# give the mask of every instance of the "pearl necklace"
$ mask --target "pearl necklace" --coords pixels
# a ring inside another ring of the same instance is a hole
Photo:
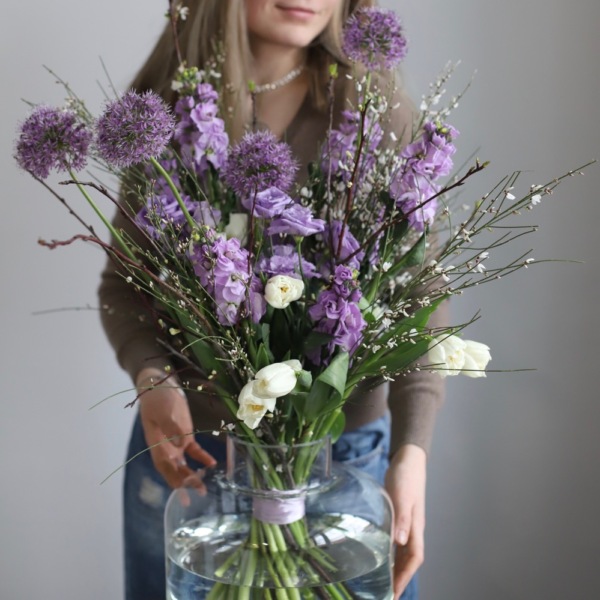
[[[255,85],[252,91],[253,94],[261,94],[269,91],[273,91],[282,87],[288,84],[298,77],[302,73],[304,69],[304,65],[297,67],[276,81],[260,85]]]

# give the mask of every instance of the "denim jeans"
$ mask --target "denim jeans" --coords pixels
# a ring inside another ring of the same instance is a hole
[[[142,452],[146,447],[139,416],[134,423],[128,450],[128,459],[140,454],[126,466],[124,486],[124,547],[125,569],[125,600],[166,600],[165,581],[164,529],[163,520],[164,508],[171,491],[153,465],[149,452]],[[333,460],[349,464],[367,473],[382,483],[388,464],[390,437],[390,425],[389,414],[375,421],[352,431],[343,434],[333,448]],[[220,462],[225,461],[225,445],[212,435],[197,435],[198,442]],[[401,596],[401,600],[418,600],[416,576]]]

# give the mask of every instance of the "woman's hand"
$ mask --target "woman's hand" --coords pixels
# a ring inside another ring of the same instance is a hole
[[[411,444],[407,444],[400,447],[392,459],[391,463],[386,475],[385,486],[394,506],[394,540],[397,545],[393,574],[394,578],[394,592],[396,599],[400,596],[424,559],[425,499],[426,475],[426,452],[418,446]]]
[[[194,429],[186,397],[182,389],[172,377],[165,378],[165,373],[153,369],[143,369],[137,377],[136,384],[139,393],[140,415],[146,442],[149,448],[154,466],[172,488],[180,487],[185,479],[196,474],[187,464],[186,455],[209,467],[216,465],[215,459],[196,442],[192,433]]]

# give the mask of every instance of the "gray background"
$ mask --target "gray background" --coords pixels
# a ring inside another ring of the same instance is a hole
[[[122,407],[132,394],[115,397],[90,411],[92,404],[130,385],[105,342],[95,310],[95,287],[103,258],[98,250],[81,244],[51,252],[35,244],[38,237],[63,239],[79,232],[79,227],[41,187],[14,167],[11,155],[16,122],[27,114],[20,97],[37,102],[60,103],[63,93],[41,66],[45,63],[69,81],[94,110],[100,106],[101,54],[117,87],[125,86],[145,57],[159,29],[166,2],[154,0],[88,2],[31,0],[4,6],[0,27],[2,94],[1,159],[3,217],[0,221],[1,340],[0,376],[0,597],[4,599],[101,600],[121,598],[120,472],[101,485],[101,480],[122,463],[132,412]],[[532,600],[600,598],[600,482],[599,397],[597,386],[599,320],[596,308],[598,293],[599,166],[565,184],[525,219],[542,226],[540,232],[524,244],[537,257],[583,260],[584,264],[538,265],[459,299],[452,305],[456,322],[465,321],[481,308],[483,317],[468,330],[468,337],[491,345],[494,369],[532,368],[536,371],[490,374],[486,380],[455,379],[450,382],[447,402],[438,420],[429,473],[426,560],[421,579],[423,600]],[[451,120],[461,130],[459,163],[473,151],[493,164],[465,193],[465,202],[474,200],[504,174],[523,168],[522,186],[543,182],[598,155],[599,128],[596,107],[600,89],[600,3],[596,0],[506,0],[502,3],[478,0],[386,1],[403,15],[411,46],[405,69],[407,86],[417,99],[448,60],[463,60],[448,90],[458,92],[477,70],[476,81]],[[35,315],[36,311],[88,305],[91,309]],[[501,265],[505,256],[492,256]]]

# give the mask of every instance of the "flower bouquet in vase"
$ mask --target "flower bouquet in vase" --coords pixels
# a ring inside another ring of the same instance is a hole
[[[338,125],[330,126],[319,156],[299,178],[291,148],[268,131],[250,130],[235,144],[230,143],[224,123],[218,58],[206,71],[182,64],[173,85],[178,97],[172,110],[155,93],[130,91],[110,101],[97,119],[67,85],[68,101],[66,108],[35,107],[22,125],[15,152],[19,165],[37,179],[79,220],[86,232],[64,241],[40,242],[52,248],[82,240],[99,246],[112,260],[121,279],[152,306],[147,310],[161,332],[159,341],[172,360],[148,388],[178,374],[180,366],[193,374],[181,382],[183,388],[208,395],[227,408],[229,417],[216,432],[229,434],[226,472],[211,472],[172,494],[165,515],[169,597],[221,599],[391,599],[391,505],[382,488],[360,472],[331,463],[330,446],[345,429],[344,405],[368,389],[416,370],[436,371],[441,375],[483,376],[491,354],[487,345],[463,339],[462,331],[468,323],[431,327],[430,318],[448,298],[531,264],[526,254],[502,266],[491,263],[493,250],[537,228],[509,222],[539,204],[564,178],[528,187],[517,197],[518,172],[502,179],[495,188],[465,209],[457,206],[458,190],[487,164],[478,162],[455,173],[452,160],[458,132],[446,121],[459,97],[439,103],[452,69],[443,72],[423,100],[410,130],[394,131],[397,91],[387,73],[405,54],[406,44],[395,13],[370,8],[356,13],[346,26],[344,45],[350,67],[330,67],[331,106],[340,76],[352,80],[354,92]],[[112,241],[104,241],[46,180],[52,168],[70,174],[66,185],[76,187],[111,233]],[[120,202],[98,179],[85,183],[77,175],[89,158],[121,180]],[[98,197],[115,204],[126,227],[115,228],[98,204]]]

